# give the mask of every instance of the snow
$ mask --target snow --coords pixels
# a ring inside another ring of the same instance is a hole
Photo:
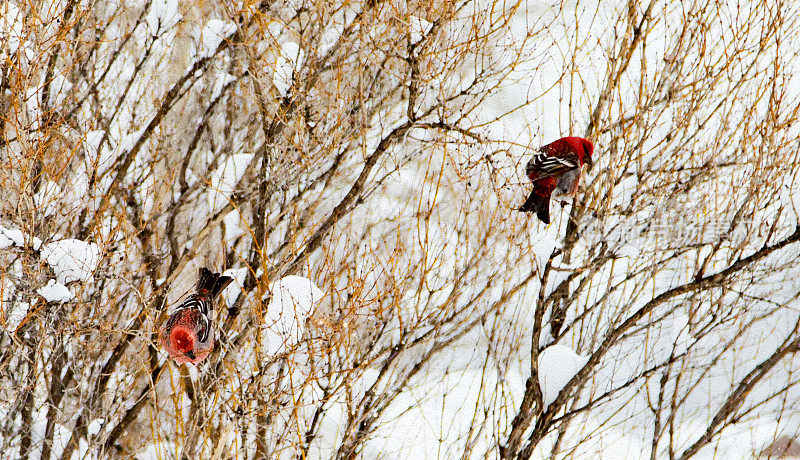
[[[793,211],[795,222],[800,223],[800,180],[787,179],[781,189],[779,195],[781,204],[789,207]]]
[[[178,23],[182,19],[182,15],[178,12],[179,8],[179,0],[154,0],[151,5],[147,15],[145,19],[150,35],[155,36]]]
[[[59,282],[64,284],[74,281],[87,281],[91,279],[93,271],[97,268],[100,258],[100,251],[97,243],[88,243],[75,239],[65,239],[46,244],[42,247],[42,258],[46,260],[54,271]]]
[[[50,84],[50,91],[48,99],[48,103],[50,107],[56,107],[63,103],[73,86],[73,84],[62,75],[58,74],[52,77]]]
[[[12,304],[10,311],[4,308],[4,325],[6,332],[13,333],[18,327],[27,314],[29,309],[29,303],[25,302],[17,302],[16,304]]]
[[[33,196],[34,203],[45,216],[51,216],[59,207],[59,197],[63,195],[63,190],[57,183],[53,182],[47,181],[41,187],[37,193]]]
[[[521,277],[529,275],[534,265],[541,267],[555,248],[562,242],[569,206],[564,210],[556,203],[552,203],[553,225],[545,226],[535,219],[521,216],[511,212],[523,197],[520,188],[525,174],[520,169],[530,154],[520,148],[500,168],[495,182],[488,175],[494,173],[466,172],[473,183],[463,188],[476,199],[468,204],[448,197],[448,210],[456,209],[443,219],[437,219],[437,210],[429,208],[431,182],[441,180],[444,195],[452,185],[446,182],[455,167],[460,172],[470,167],[470,164],[459,166],[463,152],[444,148],[431,151],[434,163],[442,150],[449,158],[441,174],[427,175],[413,164],[413,167],[403,167],[405,155],[415,156],[417,139],[422,138],[424,142],[434,141],[436,137],[417,129],[408,136],[408,145],[399,145],[382,159],[371,177],[380,177],[379,173],[392,173],[383,184],[387,188],[374,190],[375,199],[353,213],[353,217],[333,232],[353,232],[327,239],[325,246],[309,258],[311,278],[288,277],[271,286],[272,302],[268,309],[269,345],[273,351],[285,349],[286,345],[314,337],[303,327],[319,316],[321,320],[329,318],[321,314],[327,313],[328,301],[336,298],[332,293],[322,304],[314,303],[325,295],[313,284],[318,281],[326,290],[341,289],[344,309],[332,309],[334,313],[341,311],[352,316],[343,316],[341,332],[337,324],[330,330],[330,324],[320,324],[320,335],[340,334],[353,343],[342,353],[337,342],[331,340],[330,349],[324,348],[323,353],[337,360],[336,352],[346,356],[340,362],[347,362],[347,351],[356,349],[364,343],[349,334],[353,333],[344,322],[352,319],[358,333],[366,333],[390,313],[401,319],[388,323],[380,345],[398,343],[402,334],[421,323],[425,329],[449,311],[441,308],[442,297],[448,295],[454,271],[464,265],[464,254],[474,254],[476,248],[471,245],[485,228],[500,239],[486,239],[487,255],[476,262],[475,276],[466,279],[452,308],[461,307],[485,282],[482,276],[497,267],[504,270],[476,306],[475,311],[468,314],[473,318],[498,298]],[[96,87],[98,104],[88,103],[75,111],[75,125],[78,129],[95,129],[84,136],[83,147],[86,149],[75,157],[77,161],[67,165],[63,175],[43,177],[43,187],[29,199],[40,208],[38,217],[57,215],[56,228],[71,233],[81,222],[73,222],[80,215],[72,207],[90,203],[89,215],[96,209],[97,198],[109,184],[99,175],[97,185],[89,189],[89,179],[93,172],[103,173],[113,164],[115,158],[129,148],[140,134],[129,133],[148,121],[149,113],[187,65],[185,61],[199,56],[210,57],[235,28],[228,18],[210,19],[207,13],[226,14],[211,7],[203,11],[191,11],[188,4],[180,4],[178,0],[135,0],[133,5],[118,1],[109,2],[105,17],[101,22],[108,26],[98,42],[98,62],[104,66],[112,59],[103,57],[104,49],[114,50],[123,43],[121,38],[130,32],[126,28],[140,11],[147,17],[137,31],[150,46],[153,34],[161,36],[143,67],[118,115],[112,121],[106,118],[115,107],[106,103],[118,100],[127,80],[133,76],[138,60],[146,48],[132,42],[117,53],[109,74],[112,77]],[[463,446],[471,420],[462,413],[465,407],[474,407],[482,396],[485,400],[501,399],[502,411],[495,411],[491,406],[487,416],[487,437],[504,432],[504,417],[517,406],[512,403],[522,394],[529,367],[530,329],[525,326],[533,322],[539,286],[535,279],[496,314],[494,329],[497,334],[490,338],[487,330],[478,327],[431,359],[432,365],[422,370],[416,380],[401,390],[396,406],[378,421],[380,435],[387,433],[385,447],[377,437],[369,439],[370,449],[361,451],[364,457],[403,458],[381,450],[418,449],[420,455],[439,458],[453,457],[453,446]],[[508,85],[499,85],[495,97],[492,95],[474,113],[460,113],[456,104],[456,111],[442,110],[441,116],[464,120],[465,126],[483,124],[483,118],[496,121],[486,122],[486,131],[495,138],[521,145],[538,145],[585,126],[587,104],[597,93],[594,87],[603,83],[603,47],[614,43],[605,39],[618,29],[600,13],[594,21],[583,21],[580,30],[568,22],[585,13],[564,10],[567,8],[578,8],[574,1],[559,2],[524,2],[517,11],[521,20],[513,19],[512,28],[524,23],[522,30],[509,28],[515,31],[496,43],[498,47],[519,45],[516,40],[533,28],[528,21],[544,21],[550,37],[535,37],[529,47],[536,52],[523,56]],[[610,215],[600,212],[593,219],[589,213],[584,215],[578,245],[572,252],[573,257],[567,263],[560,257],[554,261],[554,268],[544,292],[548,293],[563,279],[585,266],[585,256],[593,244],[606,240],[610,250],[622,258],[609,264],[586,289],[590,294],[572,299],[567,318],[585,314],[587,320],[577,323],[567,336],[561,338],[561,343],[567,346],[551,346],[544,350],[539,363],[546,402],[550,403],[586,358],[575,353],[591,349],[593,333],[602,333],[602,328],[611,327],[618,317],[620,321],[632,312],[626,308],[641,299],[647,300],[650,292],[639,292],[636,287],[639,282],[643,289],[658,294],[683,280],[674,274],[682,269],[662,266],[653,267],[660,275],[645,274],[630,282],[630,289],[624,275],[635,274],[635,263],[645,263],[649,244],[655,246],[653,232],[646,227],[648,216],[658,217],[658,214],[639,211],[639,214],[617,220],[615,208],[636,204],[633,199],[641,200],[641,196],[634,193],[637,183],[634,176],[625,176],[619,184],[612,181],[619,168],[629,168],[622,155],[627,154],[621,144],[618,150],[603,142],[613,134],[603,134],[597,144],[605,156],[598,158],[613,174],[606,176],[596,169],[586,179],[595,178],[595,191],[608,191],[609,195],[600,194],[591,204],[599,211],[612,208]],[[782,317],[774,329],[766,327],[731,345],[737,356],[716,367],[706,359],[713,341],[724,342],[744,328],[754,327],[743,321],[717,335],[701,339],[692,335],[705,323],[703,316],[713,314],[714,298],[699,298],[696,305],[669,305],[652,315],[661,325],[647,326],[647,338],[643,334],[625,342],[619,350],[620,357],[610,355],[602,361],[602,367],[613,368],[615,382],[604,387],[602,392],[658,361],[657,358],[669,353],[691,350],[691,360],[686,363],[686,377],[691,384],[693,372],[706,370],[706,365],[712,372],[726,373],[730,368],[730,377],[723,381],[727,386],[777,345],[767,336],[771,331],[773,338],[778,339],[795,323],[784,319],[789,313],[777,313]],[[313,24],[315,16],[311,10],[287,13],[282,5],[265,12],[264,23],[271,22],[267,27],[273,35],[256,37],[259,49],[254,55],[269,62],[268,81],[271,74],[276,88],[270,92],[286,96],[291,94],[293,82],[303,83],[297,71],[304,61],[302,47],[314,44],[316,37],[310,38],[298,33],[298,28],[313,33],[325,29],[317,47],[306,48],[313,56],[327,54],[340,38],[346,47],[340,50],[344,60],[339,60],[339,55],[321,77],[318,94],[309,94],[309,114],[318,122],[308,121],[309,126],[318,126],[316,135],[329,131],[336,135],[333,123],[339,115],[337,105],[348,97],[338,98],[335,90],[324,91],[331,80],[341,85],[345,92],[360,89],[353,81],[338,82],[340,67],[347,70],[353,61],[347,60],[352,43],[349,43],[351,36],[342,37],[343,30],[363,5],[337,5],[337,12],[326,14],[327,24]],[[180,220],[180,226],[188,219],[188,226],[204,225],[209,210],[204,208],[223,209],[239,181],[246,175],[249,165],[253,164],[252,157],[231,154],[251,151],[252,144],[259,144],[263,134],[222,113],[224,110],[213,111],[211,125],[189,165],[194,169],[187,171],[190,184],[196,184],[198,192],[186,203]],[[0,248],[10,248],[14,251],[0,252],[9,259],[4,267],[9,273],[0,275],[2,327],[16,329],[29,311],[35,311],[28,303],[18,303],[29,298],[33,289],[50,301],[67,301],[72,295],[70,291],[79,292],[80,286],[68,288],[67,279],[90,279],[97,269],[98,250],[92,252],[87,262],[86,253],[77,250],[79,261],[77,270],[66,262],[56,259],[56,249],[52,248],[41,256],[56,269],[56,275],[48,276],[40,272],[36,278],[30,277],[31,266],[24,251],[15,251],[26,244],[35,245],[34,231],[42,237],[49,226],[23,225],[24,218],[12,220],[20,229],[0,227]],[[206,105],[195,106],[195,101],[205,104],[219,96],[225,86],[236,80],[222,69],[230,69],[230,54],[222,53],[214,57],[201,77],[182,89],[185,95],[145,144],[153,153],[144,150],[137,156],[135,166],[124,180],[127,185],[145,184],[153,189],[134,191],[146,199],[145,209],[148,215],[142,217],[152,222],[164,221],[160,213],[165,207],[158,194],[161,191],[160,183],[152,179],[160,173],[146,163],[167,160],[158,168],[170,168],[173,152],[183,152],[180,142],[186,132],[192,132],[192,124]],[[642,451],[624,451],[616,447],[616,439],[646,439],[648,425],[633,418],[641,411],[645,390],[652,390],[651,384],[659,379],[632,388],[631,393],[610,402],[608,411],[604,407],[592,411],[598,420],[580,420],[580,415],[564,436],[564,446],[581,441],[579,431],[591,431],[592,441],[603,445],[600,449],[610,456],[611,454],[642,455]],[[369,45],[370,37],[383,47],[383,53],[403,54],[406,42],[419,43],[433,26],[426,20],[411,15],[410,7],[383,4],[362,17],[369,17],[368,24],[356,24],[354,30],[358,39]],[[110,271],[106,272],[106,264],[96,276],[108,277],[109,284],[118,286],[97,293],[103,304],[119,298],[119,292],[127,292],[128,272],[140,273],[141,257],[136,256],[140,249],[134,239],[124,238],[129,228],[121,213],[115,213],[112,205],[110,212],[114,216],[101,216],[100,233],[95,241],[105,241],[103,234],[120,241],[118,253],[124,253],[126,264],[108,264]],[[18,55],[23,70],[27,52],[28,60],[41,56],[40,43],[34,41],[39,36],[28,32],[35,31],[36,23],[30,31],[25,28],[27,19],[17,6],[23,1],[0,2],[0,53],[21,53]],[[317,218],[322,219],[342,194],[346,193],[363,159],[356,153],[347,159],[322,196],[309,189],[308,200],[304,199],[297,205],[302,208],[309,200],[316,200],[319,195],[318,212],[312,210],[311,221],[292,236],[292,248],[289,251],[302,247],[302,242],[321,222]],[[223,239],[216,230],[210,241],[188,241],[188,247],[197,242],[198,257],[219,260],[219,248],[227,260],[241,260],[247,256],[242,246],[225,251],[239,237],[250,239],[246,220],[251,219],[250,204],[241,210],[225,211]],[[442,72],[421,86],[418,107],[422,110],[433,102],[431,95],[444,97],[467,88],[476,74],[484,70],[480,61],[453,64],[457,72]],[[331,398],[318,425],[320,435],[313,445],[324,445],[332,451],[309,455],[318,458],[330,457],[335,452],[349,413],[342,408],[346,405]],[[378,142],[381,135],[405,121],[405,105],[397,104],[396,111],[384,110],[382,106],[365,107],[365,113],[372,114],[373,108],[378,111],[367,122],[362,133],[359,119],[358,133],[363,139],[363,150],[367,152]],[[177,444],[153,444],[161,434],[152,433],[152,439],[143,439],[129,455],[139,455],[142,458],[179,456],[184,425],[175,426],[158,419],[154,426],[168,435],[166,439],[176,440]],[[791,293],[777,293],[796,280],[796,270],[785,270],[788,280],[775,280],[775,294],[752,291],[762,288],[748,286],[745,292],[754,298],[752,310],[741,302],[732,304],[742,318],[771,306],[758,300],[760,297],[781,306],[782,310],[797,310],[792,307]],[[48,103],[73,102],[72,98],[64,99],[72,82],[79,97],[94,82],[76,74],[68,74],[60,66],[67,63],[67,58],[57,64]],[[323,136],[321,147],[304,137],[303,131],[289,129],[285,141],[297,142],[303,152],[303,161],[321,168],[329,164],[317,160],[327,160],[329,144],[343,139],[335,135]],[[686,404],[686,410],[675,417],[676,431],[690,433],[682,435],[691,442],[706,425],[692,426],[686,423],[687,418],[704,416],[706,406],[713,408],[727,387],[716,386],[712,400]],[[107,321],[113,329],[127,329],[133,322],[136,310],[134,305],[120,305],[121,310],[108,319],[98,318],[98,310],[94,307],[86,317],[102,329]],[[232,305],[240,294],[248,307],[260,300],[251,293],[243,296],[241,288],[248,271],[243,267],[226,270],[225,274],[236,278],[223,293],[225,305]],[[19,98],[32,94],[29,113],[36,117],[42,111],[38,101],[42,96],[38,71],[45,67],[33,65],[29,82],[39,84],[39,89],[21,87]],[[291,410],[314,409],[319,400],[303,396],[304,389],[285,386],[285,401],[292,401]],[[253,102],[239,96],[248,94],[247,89],[234,86],[225,94],[231,107],[237,106],[236,114],[258,113],[246,104]],[[432,257],[420,262],[420,272],[427,270],[427,274],[420,278],[420,288],[393,283],[395,279],[402,279],[408,268],[413,270],[420,257]],[[435,72],[448,64],[446,53],[439,55],[440,48],[427,50],[432,52],[421,61],[432,65],[422,70],[427,75],[431,71]],[[800,212],[800,190],[794,182],[788,184],[780,198],[785,205],[793,205],[796,213]],[[247,432],[254,425],[243,419],[241,437],[238,432],[231,436],[239,449],[246,449],[255,437],[254,428],[248,439]],[[309,182],[302,181],[313,179],[316,170],[301,171],[301,182],[280,190],[287,200]],[[625,111],[631,99],[624,88],[620,91],[623,96],[610,103],[608,112]],[[65,428],[57,424],[53,440],[53,457],[60,457],[60,442],[66,442],[69,433],[60,435]],[[670,130],[670,120],[678,118],[668,113],[663,116],[664,121],[650,120],[643,125],[646,129],[661,129],[662,124]],[[366,66],[379,65],[380,52],[375,55],[360,52],[355,59]],[[409,217],[416,213],[431,211],[430,223],[416,228]],[[632,420],[623,423],[603,423],[602,417],[616,410]],[[219,383],[232,393],[245,387],[244,378]],[[571,58],[571,50],[581,48],[583,52],[575,56],[575,62],[568,62],[572,78],[564,78],[562,64]],[[375,223],[363,247],[356,247],[358,231]],[[238,423],[230,423],[225,414],[220,415],[220,429],[237,431]],[[651,61],[660,58],[657,42],[652,41],[647,46],[652,55],[642,57]],[[539,338],[541,346],[553,341],[547,321]],[[476,368],[485,359],[507,359],[513,363],[490,363],[480,374]],[[65,127],[68,144],[74,146],[81,133]],[[616,283],[625,283],[601,305],[595,304]],[[89,435],[102,433],[104,423],[93,421],[89,426]],[[478,33],[483,25],[479,23],[466,24],[463,34]],[[636,132],[640,127],[632,127],[624,141],[633,145],[638,141]],[[400,28],[400,49],[385,41]],[[317,358],[310,342],[308,351],[303,341],[296,354],[307,352],[306,357]],[[445,17],[441,34],[460,33],[454,30],[459,24],[448,24]],[[79,343],[68,349],[70,362],[81,356]],[[585,391],[579,397],[578,403],[587,402],[601,392]],[[8,151],[10,157],[26,150],[9,144],[1,155]],[[760,409],[746,423],[760,424],[764,418]],[[80,453],[90,451],[91,438],[81,440]],[[324,385],[326,378],[313,364],[307,368],[319,373],[319,386]],[[603,379],[602,368],[591,376],[593,385]],[[532,3],[542,4],[540,8],[548,11],[531,15]],[[387,75],[385,82],[395,83],[404,77],[403,75]],[[239,331],[248,349],[252,339],[243,329]],[[492,65],[492,49],[475,61],[484,60]],[[607,29],[605,35],[596,35],[586,32],[598,27]],[[775,374],[789,372],[797,363],[786,363],[786,369],[776,369]],[[485,220],[482,217],[500,209],[496,221]],[[280,238],[284,226],[275,230],[270,246]],[[767,391],[780,387],[773,385],[778,380],[772,379],[763,386]],[[60,258],[75,256],[76,252],[68,249],[60,252]],[[414,350],[407,351],[398,360],[414,359]],[[207,172],[207,167],[213,157],[219,156],[219,162]],[[123,385],[111,384],[111,388],[121,388],[115,395],[126,395]],[[644,426],[642,433],[631,434],[628,428]],[[168,249],[164,245],[155,245],[159,257]],[[515,112],[509,110],[522,102],[529,105]],[[582,5],[581,10],[591,14],[594,5]],[[224,145],[221,157],[219,152],[204,149]],[[121,5],[131,14],[120,15],[116,9]],[[208,445],[204,435],[198,438],[198,446]],[[273,222],[279,210],[275,207],[268,218]],[[515,227],[519,231],[507,234],[503,227]],[[709,273],[719,270],[714,258]],[[647,162],[642,161],[640,172],[646,174]],[[415,7],[412,13],[431,18]],[[100,141],[107,132],[109,140],[100,147]],[[657,65],[650,66],[648,73],[659,72]],[[371,37],[369,28],[383,29]],[[197,368],[189,367],[189,372],[196,379]],[[491,162],[503,155],[491,152]],[[408,363],[404,362],[396,367],[398,374]],[[290,430],[273,435],[290,437]],[[418,236],[419,246],[407,244]],[[293,2],[297,5],[314,6],[300,0]],[[751,393],[762,398],[761,387]],[[525,64],[537,69],[526,74]],[[164,69],[162,64],[176,65],[175,69]],[[641,153],[645,157],[650,154],[646,145]],[[477,188],[491,191],[481,194],[473,191]],[[794,253],[787,250],[786,257],[790,262]],[[371,304],[380,303],[380,309],[371,310]],[[179,13],[187,12],[185,25]],[[358,269],[350,272],[351,259]],[[693,152],[695,145],[687,145],[685,150]],[[462,222],[457,215],[462,212],[467,218]],[[791,402],[797,394],[786,392]],[[64,238],[48,236],[47,242]],[[6,54],[0,61],[13,62]],[[481,447],[475,448],[474,455],[480,456]],[[71,82],[58,75],[62,72],[72,80]],[[441,44],[447,44],[450,37],[443,37]],[[88,388],[88,383],[81,381],[79,387]],[[72,402],[65,400],[63,404],[69,409]],[[787,296],[778,302],[774,295]],[[71,417],[61,421],[69,426]],[[718,303],[727,307],[727,298]],[[670,36],[653,32],[650,36]],[[513,203],[503,197],[513,195]],[[153,174],[145,183],[141,178]],[[14,101],[10,90],[5,95]],[[797,218],[783,213],[782,218]],[[180,36],[172,42],[173,32]],[[571,286],[574,289],[579,284],[577,279]],[[361,380],[370,384],[375,378]],[[453,229],[465,229],[457,235]],[[30,288],[25,280],[34,280]],[[703,390],[694,392],[706,397]],[[218,443],[216,449],[221,449],[224,442]],[[499,265],[518,261],[516,265]],[[486,200],[487,194],[497,201]],[[399,374],[385,377],[388,381]],[[495,443],[502,443],[502,434]],[[491,315],[485,323],[492,324]],[[486,384],[478,378],[487,377]],[[303,428],[302,420],[295,425]],[[190,47],[196,45],[196,55]],[[88,75],[98,75],[99,72],[89,72]],[[96,107],[106,107],[98,113]],[[39,268],[50,270],[41,263]],[[358,382],[346,381],[347,386]],[[127,384],[134,389],[133,380]],[[509,113],[498,119],[498,114]],[[699,138],[706,134],[698,131]],[[253,406],[244,408],[252,412]],[[62,208],[55,205],[60,200]],[[173,391],[178,386],[163,391]],[[398,248],[394,255],[391,248]],[[581,451],[574,455],[581,458]],[[454,46],[454,52],[462,53]],[[168,188],[172,182],[164,182]],[[206,189],[211,182],[210,193]],[[667,307],[675,309],[667,313]],[[380,358],[374,363],[380,366]],[[389,22],[384,16],[391,15]],[[207,456],[209,449],[202,450]],[[629,81],[623,79],[624,87]],[[397,290],[389,292],[387,287]],[[484,392],[485,396],[473,392]]]
[[[109,149],[107,144],[101,148],[100,144],[105,134],[105,131],[99,130],[93,130],[86,133],[83,140],[83,145],[86,152],[87,162],[91,170],[97,169],[97,174],[102,174],[108,170],[112,165],[117,156],[119,151],[115,149]]]
[[[34,392],[32,420],[30,428],[31,438],[32,454],[31,458],[41,458],[42,449],[45,441],[49,441],[46,437],[46,432],[48,416],[52,416],[49,412],[49,406],[46,402],[47,392],[47,381],[42,371],[39,378],[37,378]],[[40,370],[43,366],[41,361],[37,360],[37,366]]]
[[[334,16],[329,22],[321,36],[319,44],[316,48],[317,57],[326,55],[341,38],[341,36],[345,29],[354,19],[358,14],[356,10],[348,8],[343,8],[343,10]]]
[[[535,254],[537,263],[543,268],[545,264],[555,249],[560,245],[558,237],[558,229],[556,225],[550,225],[544,228],[543,225],[539,224],[538,220],[534,221],[529,220],[527,224],[530,236],[530,240],[533,244],[532,251]],[[554,210],[551,207],[551,215]]]
[[[9,228],[0,225],[0,249],[8,248],[12,246],[23,247],[25,246],[25,235],[21,230]],[[42,242],[38,237],[32,237],[31,240],[34,250],[39,250]]]
[[[236,30],[235,24],[218,19],[212,19],[206,24],[201,33],[201,41],[198,53],[199,58],[211,57],[216,51],[222,41],[232,35]]]
[[[280,353],[290,346],[296,343],[302,338],[303,330],[302,326],[310,313],[314,303],[320,300],[324,294],[311,280],[300,276],[291,275],[273,283],[270,290],[273,296],[268,308],[266,336],[268,353],[273,354]]]
[[[273,79],[273,83],[281,96],[286,97],[292,85],[294,74],[302,65],[304,58],[304,53],[296,43],[292,42],[287,42],[282,45],[280,53],[276,60],[275,65]]]
[[[431,363],[430,368],[411,383],[408,390],[397,395],[384,416],[391,422],[377,428],[375,435],[368,440],[364,448],[364,458],[461,458],[463,449],[458,438],[468,431],[472,421],[480,419],[483,408],[475,409],[486,403],[480,399],[482,384],[491,387],[498,383],[496,373],[481,371],[478,358],[469,368],[454,372],[439,373],[438,364]],[[475,452],[484,452],[488,445],[490,435],[476,435]],[[358,386],[362,388],[374,381],[375,373],[365,373]],[[468,458],[482,457],[473,455]]]
[[[589,357],[580,355],[570,348],[562,345],[552,345],[541,352],[539,356],[538,364],[539,379],[543,395],[543,401],[546,406],[554,402],[559,393],[566,385],[588,361]]]
[[[221,94],[224,87],[230,83],[236,80],[236,77],[230,74],[224,72],[219,75],[214,84],[212,88],[211,100],[216,99]]]
[[[691,337],[689,333],[689,328],[690,318],[684,313],[680,312],[676,312],[673,316],[671,327],[671,332],[673,339],[672,343],[674,344],[676,354],[685,353],[691,340]]]
[[[134,458],[138,460],[147,460],[165,458],[172,458],[177,457],[180,451],[175,443],[169,442],[156,442],[148,444],[135,454]]]
[[[30,121],[30,128],[32,132],[40,130],[40,122],[42,109],[41,102],[41,88],[35,85],[25,89],[25,106],[27,110],[27,114]]]
[[[236,186],[243,176],[249,164],[255,155],[250,153],[248,154],[236,154],[232,155],[217,168],[211,175],[210,185],[208,197],[208,205],[211,211],[216,213],[226,205]]]
[[[8,277],[4,277],[1,285],[0,283],[0,309],[4,308],[4,305],[11,300],[16,290],[14,285]]]
[[[10,229],[0,225],[0,249],[8,248],[15,245],[19,247],[24,247],[24,238],[23,234],[20,230],[16,229]]]
[[[55,428],[53,437],[51,454],[51,458],[61,458],[64,450],[68,444],[72,434],[72,430],[59,423],[55,423],[53,428]]]
[[[19,8],[10,2],[4,2],[0,9],[0,43],[5,43],[5,46],[0,47],[0,58],[6,57],[6,46],[10,54],[16,53],[23,38],[24,17]]]
[[[241,291],[248,272],[248,268],[244,268],[230,269],[224,271],[221,275],[233,277],[233,281],[228,286],[221,294],[227,307],[232,307]]]
[[[87,429],[87,433],[90,437],[95,435],[99,433],[106,421],[102,418],[99,418],[94,420],[88,425]]]
[[[224,221],[225,235],[226,242],[228,246],[232,246],[236,239],[248,232],[241,228],[240,215],[238,210],[234,210],[226,215],[223,220]]]
[[[40,288],[35,291],[49,302],[56,302],[63,303],[71,300],[74,296],[69,290],[68,288],[61,283],[51,279],[46,286]]]
[[[345,26],[338,21],[333,21],[324,32],[320,40],[320,44],[317,48],[317,52],[318,56],[324,56],[329,51],[330,51],[340,38]]]
[[[418,43],[429,32],[433,25],[432,23],[421,18],[414,16],[410,16],[410,39],[412,44]]]

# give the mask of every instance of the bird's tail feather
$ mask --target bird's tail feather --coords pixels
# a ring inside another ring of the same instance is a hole
[[[228,276],[222,276],[218,273],[214,273],[204,267],[200,269],[200,270],[197,288],[198,292],[205,290],[210,291],[212,299],[216,298],[222,290],[223,290],[234,280]]]
[[[549,207],[549,197],[538,195],[536,193],[532,192],[524,203],[518,210],[522,212],[535,212],[540,220],[546,224],[550,224]]]

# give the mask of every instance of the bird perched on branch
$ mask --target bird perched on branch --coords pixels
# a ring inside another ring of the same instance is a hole
[[[197,365],[212,351],[214,344],[214,334],[212,322],[213,302],[220,292],[225,289],[233,278],[212,272],[206,268],[200,268],[196,292],[189,296],[170,316],[159,332],[159,338],[162,345],[177,363],[190,362]]]
[[[518,210],[524,212],[535,212],[540,220],[546,224],[550,224],[549,207],[550,199],[554,192],[556,197],[572,196],[577,192],[580,181],[581,166],[585,163],[591,168],[592,162],[593,144],[589,140],[579,137],[564,137],[538,149],[538,153],[527,163],[526,174],[535,186],[528,198]]]

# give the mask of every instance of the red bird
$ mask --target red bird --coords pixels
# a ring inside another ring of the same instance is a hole
[[[214,342],[214,333],[212,325],[213,301],[219,294],[232,281],[232,277],[222,276],[218,273],[213,273],[206,268],[201,268],[199,272],[199,278],[197,286],[197,292],[189,296],[171,315],[159,332],[159,338],[162,345],[177,363],[191,362],[195,365],[199,363],[213,350]]]
[[[528,162],[526,168],[526,174],[533,183],[534,187],[529,197],[518,210],[524,212],[535,212],[540,220],[546,224],[550,224],[549,207],[551,195],[556,191],[556,197],[571,196],[577,192],[580,181],[581,166],[585,163],[591,168],[592,162],[593,144],[589,140],[579,137],[564,137],[538,149],[539,153]]]

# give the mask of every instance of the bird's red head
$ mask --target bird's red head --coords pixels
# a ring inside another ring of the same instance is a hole
[[[592,165],[592,156],[594,148],[592,142],[585,138],[573,136],[567,136],[569,137],[564,137],[543,147],[542,150],[547,152],[551,155],[562,155],[568,152],[571,152],[578,156],[582,166],[585,162],[590,168]]]
[[[582,139],[583,149],[584,147],[584,151],[583,160],[591,170],[593,163],[592,157],[593,151],[593,146],[592,142],[586,139]]]
[[[172,331],[170,334],[170,343],[174,349],[182,353],[186,353],[194,349],[194,333],[183,327],[177,326]]]

